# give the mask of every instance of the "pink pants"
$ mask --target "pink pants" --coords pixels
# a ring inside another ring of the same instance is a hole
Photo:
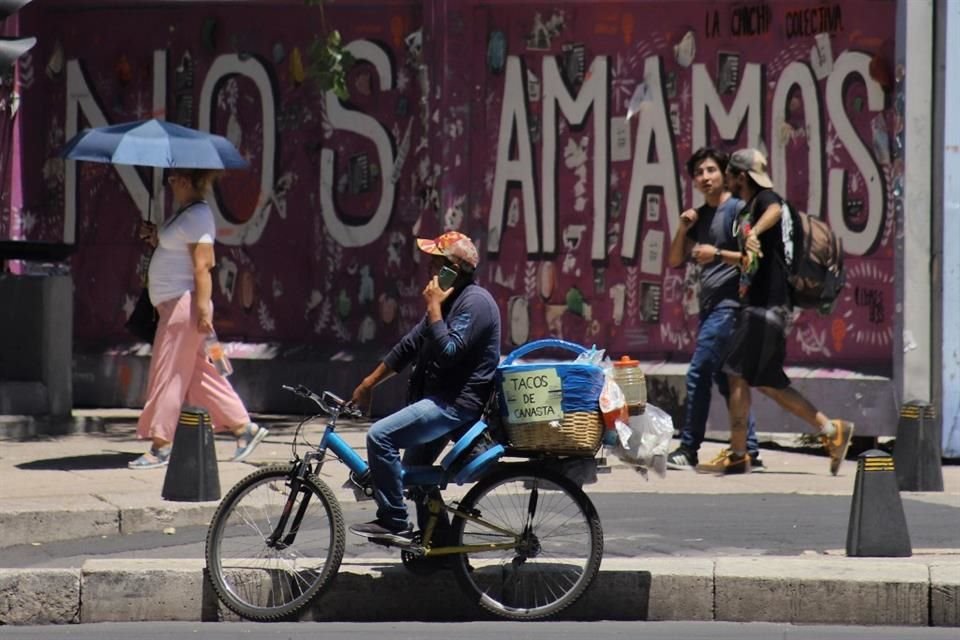
[[[192,295],[189,291],[177,299],[166,301],[157,306],[159,317],[158,329],[153,345],[146,402],[138,422],[137,434],[140,439],[154,438],[172,442],[183,404],[202,407],[208,411],[215,430],[227,430],[247,423],[251,420],[242,402],[228,380],[219,374],[204,354],[203,343],[205,336],[198,331],[196,314],[193,309]]]

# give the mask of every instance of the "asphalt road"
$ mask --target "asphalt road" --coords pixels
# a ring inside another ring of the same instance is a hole
[[[850,510],[850,497],[779,494],[724,495],[678,494],[596,493],[591,496],[600,514],[605,536],[605,558],[645,555],[707,556],[740,555],[797,555],[807,551],[820,552],[845,549]],[[86,539],[32,546],[25,545],[0,549],[0,567],[13,568],[45,567],[60,568],[79,567],[89,558],[203,558],[206,527],[178,528],[174,534],[149,533]],[[960,544],[956,533],[960,528],[960,509],[955,500],[947,504],[902,497],[913,549],[956,549]],[[392,552],[348,534],[347,557],[384,557]],[[373,519],[373,502],[342,504],[347,524]]]
[[[608,638],[641,638],[645,640],[902,640],[912,639],[925,640],[956,639],[956,630],[940,628],[805,626],[765,623],[679,622],[542,622],[405,623],[285,623],[267,624],[245,623],[196,623],[150,622],[21,627],[2,627],[0,636],[6,640],[32,640],[66,638],[74,640],[187,640],[222,640],[240,638],[254,638],[268,640],[316,640],[319,636],[326,640],[451,640],[487,640],[493,637],[510,638],[514,640],[604,640]]]

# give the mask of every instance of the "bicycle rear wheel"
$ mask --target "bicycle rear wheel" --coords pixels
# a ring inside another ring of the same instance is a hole
[[[206,544],[206,562],[212,586],[224,604],[240,616],[257,621],[285,619],[309,605],[338,571],[344,551],[345,533],[340,505],[327,485],[312,475],[306,476],[290,505],[292,464],[264,468],[248,476],[231,489],[219,506],[209,528]],[[286,507],[291,507],[287,524],[275,543],[270,540]]]
[[[600,521],[592,502],[575,484],[559,474],[530,465],[504,465],[503,469],[495,471],[478,482],[461,501],[460,510],[504,530],[498,531],[458,515],[453,520],[454,537],[460,545],[514,543],[507,549],[457,555],[454,570],[461,587],[482,607],[502,617],[519,620],[539,619],[555,614],[575,602],[584,592],[598,573],[603,551],[603,536]]]

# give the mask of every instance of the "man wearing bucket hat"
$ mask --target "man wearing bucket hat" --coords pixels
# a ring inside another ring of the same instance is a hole
[[[836,475],[849,447],[854,425],[843,420],[831,420],[793,387],[783,370],[786,352],[786,334],[791,308],[783,237],[784,227],[792,223],[790,216],[782,216],[783,198],[771,189],[773,184],[767,172],[766,157],[759,150],[747,148],[736,151],[729,159],[726,171],[727,185],[732,193],[747,203],[740,215],[736,231],[743,255],[739,291],[744,305],[739,314],[724,366],[729,377],[730,395],[731,446],[727,454],[708,464],[698,465],[697,471],[726,474],[750,471],[750,460],[747,454],[747,419],[750,409],[750,388],[754,387],[815,429],[830,457],[830,472]]]
[[[350,526],[353,533],[375,540],[402,545],[411,542],[413,536],[402,491],[401,470],[403,465],[428,464],[439,455],[449,438],[472,426],[480,417],[493,388],[494,375],[500,359],[500,313],[495,301],[488,291],[473,281],[480,255],[470,237],[456,231],[449,231],[433,239],[417,239],[418,249],[431,256],[430,277],[422,293],[427,311],[419,323],[397,343],[378,366],[354,390],[351,401],[361,408],[368,407],[372,388],[409,365],[414,365],[409,381],[408,406],[374,423],[367,434],[367,448],[375,499],[378,505],[376,521]],[[400,449],[406,450],[401,465]]]

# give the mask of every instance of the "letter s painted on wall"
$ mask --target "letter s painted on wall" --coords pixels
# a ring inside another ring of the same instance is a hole
[[[357,110],[348,109],[332,91],[326,91],[326,115],[334,128],[358,134],[371,140],[377,149],[381,183],[380,200],[374,213],[366,223],[359,225],[346,224],[337,213],[333,195],[335,180],[335,152],[325,147],[321,152],[320,181],[321,214],[328,231],[339,244],[345,247],[360,247],[372,243],[382,235],[389,221],[395,198],[395,186],[391,178],[395,157],[394,142],[386,128],[374,118]],[[393,69],[391,60],[387,52],[375,43],[365,40],[355,40],[345,47],[356,59],[370,62],[378,73],[381,90],[388,91],[393,88]]]
[[[868,199],[867,206],[870,213],[865,228],[858,231],[850,228],[844,218],[846,187],[845,183],[846,171],[840,168],[834,168],[829,171],[828,193],[828,210],[831,214],[830,225],[842,239],[845,253],[860,256],[869,254],[880,240],[886,206],[883,176],[875,159],[859,136],[847,115],[844,105],[845,85],[851,75],[858,74],[865,84],[868,110],[879,113],[884,107],[883,90],[877,82],[871,78],[869,71],[870,57],[864,53],[844,51],[835,62],[834,68],[827,81],[826,94],[826,106],[838,138],[843,144],[866,183]]]

